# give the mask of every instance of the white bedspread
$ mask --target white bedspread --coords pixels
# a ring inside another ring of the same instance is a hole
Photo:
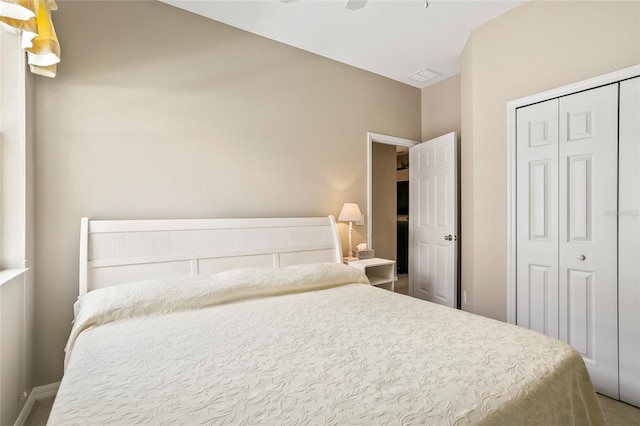
[[[52,425],[127,424],[342,425],[423,424],[515,424],[568,425],[606,424],[581,357],[568,345],[529,330],[356,283],[367,279],[352,268],[337,264],[300,266],[276,270],[258,269],[231,271],[209,277],[182,278],[173,282],[150,282],[114,287],[89,293],[77,302],[75,323],[69,342],[67,367],[48,423]]]

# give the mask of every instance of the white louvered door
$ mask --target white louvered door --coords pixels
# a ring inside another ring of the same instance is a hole
[[[517,237],[517,269],[516,310],[517,324],[566,341],[581,353],[597,391],[618,399],[617,282],[617,140],[618,85],[610,85],[520,108],[517,112],[517,199],[516,203]]]

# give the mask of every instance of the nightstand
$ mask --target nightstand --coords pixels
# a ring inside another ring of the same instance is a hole
[[[394,291],[395,275],[395,261],[386,259],[376,258],[369,258],[371,259],[366,259],[350,261],[347,262],[348,265],[357,269],[364,273],[368,278],[372,285],[392,291]]]

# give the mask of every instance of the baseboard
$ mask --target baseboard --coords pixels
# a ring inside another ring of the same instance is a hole
[[[59,387],[60,386],[60,382],[50,384],[36,387],[32,390],[32,394],[34,394],[35,400],[39,400],[46,399],[52,397],[56,395]]]
[[[60,384],[60,382],[56,382],[58,383],[54,383],[33,388],[26,401],[14,425],[15,426],[23,426],[27,419],[36,401],[46,399],[52,397],[56,395]]]
[[[13,426],[23,426],[27,419],[36,401],[32,390],[25,403],[25,404],[20,412],[18,417]]]

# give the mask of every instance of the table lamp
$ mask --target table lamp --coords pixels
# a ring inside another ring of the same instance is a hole
[[[351,258],[353,257],[352,244],[352,234],[353,228],[352,224],[354,221],[358,221],[362,219],[362,214],[359,207],[357,203],[344,203],[344,204],[338,218],[338,221],[349,222],[349,248],[348,257]]]

